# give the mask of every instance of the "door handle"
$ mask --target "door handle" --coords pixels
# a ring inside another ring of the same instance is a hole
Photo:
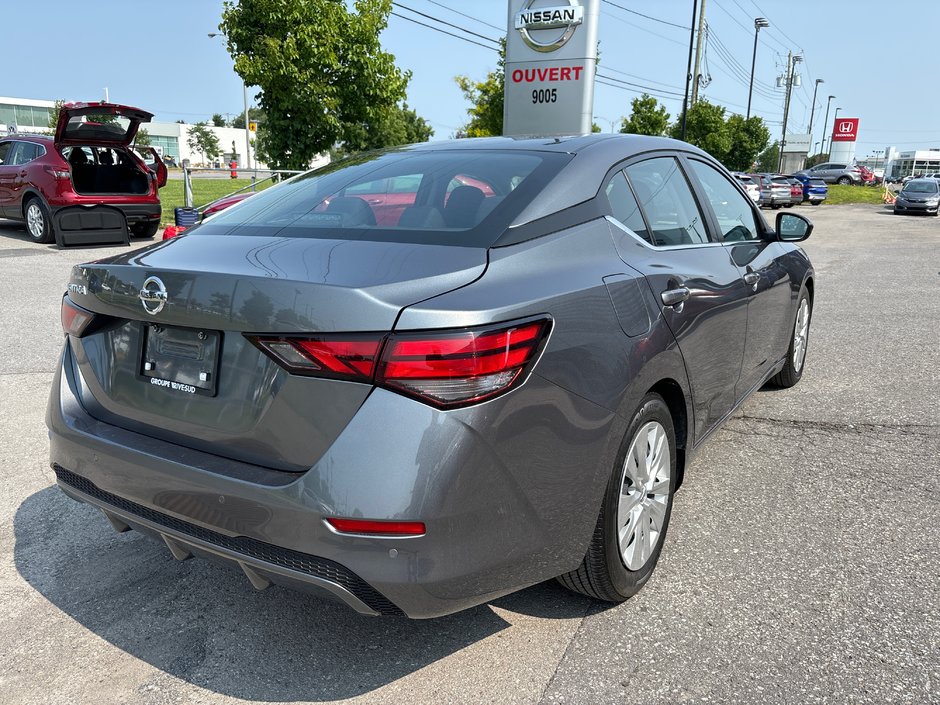
[[[682,304],[690,298],[692,292],[686,286],[668,290],[661,292],[661,300],[665,306],[676,306]]]
[[[753,290],[756,291],[760,280],[760,274],[756,272],[748,272],[744,275],[743,279],[746,284],[752,287]]]

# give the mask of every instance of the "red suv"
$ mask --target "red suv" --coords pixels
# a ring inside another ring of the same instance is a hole
[[[150,121],[152,114],[133,107],[106,103],[69,103],[62,107],[54,136],[13,134],[0,139],[0,216],[25,221],[29,237],[40,243],[56,242],[61,245],[106,242],[126,242],[129,236],[145,238],[154,236],[159,227],[161,211],[158,189],[166,183],[167,171],[155,150],[150,150],[155,158],[154,169],[149,168],[130,147],[141,123]]]

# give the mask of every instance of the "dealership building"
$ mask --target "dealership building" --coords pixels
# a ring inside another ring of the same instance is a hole
[[[56,105],[53,100],[15,98],[0,96],[0,134],[14,133],[52,133],[48,123]],[[212,166],[203,155],[193,151],[187,146],[187,138],[193,125],[182,123],[153,121],[144,126],[150,137],[151,144],[165,157],[173,157],[178,164],[187,158],[193,166]],[[240,166],[246,167],[246,131],[242,128],[207,126],[217,136],[222,153],[215,161],[220,166],[228,163],[234,158]],[[263,169],[267,167],[264,162],[257,162],[252,144],[251,166]],[[319,166],[328,162],[328,158],[318,157],[311,166]]]

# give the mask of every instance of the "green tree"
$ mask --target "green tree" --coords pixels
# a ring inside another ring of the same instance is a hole
[[[216,127],[222,127],[226,126],[226,122],[223,116],[218,113],[212,114],[211,121],[212,125]]]
[[[191,151],[197,152],[201,154],[204,162],[209,162],[219,154],[221,150],[218,137],[207,126],[205,121],[196,124],[189,128],[187,139],[187,145]]]
[[[631,116],[622,120],[620,132],[634,134],[658,136],[664,135],[669,125],[670,116],[665,107],[659,104],[656,98],[644,93],[639,97],[633,99],[631,103]]]
[[[152,144],[150,136],[148,131],[143,128],[139,128],[135,140],[135,145],[141,147],[148,147]]]
[[[810,168],[819,164],[828,162],[830,157],[828,153],[820,153],[808,157],[806,161],[805,168]]]
[[[331,151],[331,155],[338,156],[348,153],[405,144],[428,141],[434,132],[431,126],[405,103],[401,106],[397,105],[380,114],[375,123],[346,123],[344,131],[343,143],[339,149]]]
[[[248,110],[249,121],[254,121],[259,123],[259,125],[264,122],[264,112],[262,109],[252,105]],[[245,129],[245,120],[244,113],[241,112],[233,118],[229,125],[231,127],[241,129]]]
[[[757,159],[758,166],[756,171],[763,172],[777,172],[779,161],[779,142],[776,141],[762,152],[761,152]]]
[[[471,103],[471,107],[467,110],[471,120],[459,130],[458,136],[469,137],[499,136],[503,134],[504,91],[505,69],[505,39],[501,37],[496,70],[489,73],[484,81],[476,82],[467,76],[459,75],[454,79],[467,101]]]
[[[353,8],[335,0],[225,0],[220,29],[226,36],[228,49],[235,62],[235,70],[247,84],[259,87],[258,101],[265,114],[264,130],[259,130],[256,145],[259,158],[276,168],[305,169],[315,155],[325,151],[344,138],[347,124],[373,124],[403,99],[410,74],[397,68],[392,55],[382,50],[379,40],[391,10],[391,0],[355,0]]]
[[[746,119],[742,115],[734,114],[728,118],[726,125],[731,137],[731,146],[722,161],[729,170],[736,171],[746,171],[752,168],[758,156],[768,145],[770,138],[770,133],[764,124],[763,119],[756,116]]]
[[[725,108],[701,99],[687,110],[687,118],[686,141],[704,150],[720,161],[724,162],[732,146],[732,136],[725,119]],[[670,131],[670,136],[677,139],[681,138],[681,120],[671,126]]]
[[[49,118],[48,125],[49,129],[54,131],[57,127],[61,110],[65,103],[65,100],[58,99],[54,101],[54,107],[49,109]]]

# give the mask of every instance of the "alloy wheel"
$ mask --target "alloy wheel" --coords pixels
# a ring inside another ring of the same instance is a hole
[[[798,373],[802,368],[804,361],[806,352],[809,322],[809,305],[807,299],[801,299],[794,330],[793,349],[793,357],[792,361],[794,371]]]
[[[621,491],[617,514],[618,543],[624,565],[633,572],[641,569],[651,557],[661,537],[670,497],[670,481],[671,465],[670,448],[665,428],[658,421],[650,421],[642,426],[633,438],[625,459],[621,483]]]
[[[26,215],[27,228],[30,234],[33,238],[38,240],[42,238],[44,234],[45,225],[42,210],[38,203],[34,201],[28,205]]]

